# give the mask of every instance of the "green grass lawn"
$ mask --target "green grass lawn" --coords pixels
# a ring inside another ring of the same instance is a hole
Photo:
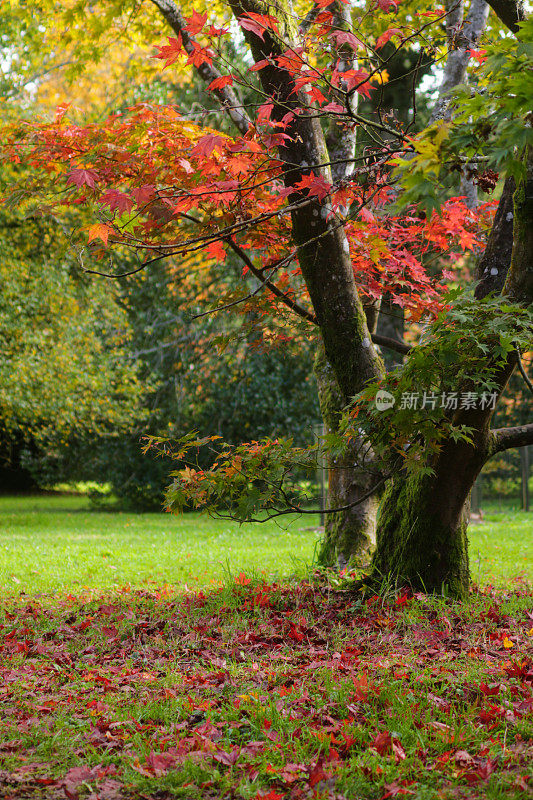
[[[243,570],[250,574],[280,576],[305,573],[306,565],[312,560],[318,533],[318,514],[252,525],[242,525],[197,514],[178,516],[160,513],[141,514],[91,510],[90,501],[84,496],[54,496],[0,497],[0,590],[3,594],[66,592],[76,592],[85,587],[106,589],[129,583],[133,587],[170,584],[191,588],[218,586],[227,576]]]
[[[0,592],[6,595],[77,592],[85,588],[107,589],[130,583],[131,587],[171,585],[193,589],[220,585],[229,574],[245,573],[269,578],[304,574],[308,565],[312,563],[319,536],[317,515],[296,516],[262,524],[242,525],[195,514],[177,517],[166,514],[140,514],[92,510],[87,497],[70,494],[0,498]],[[469,528],[472,578],[482,584],[505,585],[515,577],[529,578],[532,571],[533,513],[488,511],[484,522]]]

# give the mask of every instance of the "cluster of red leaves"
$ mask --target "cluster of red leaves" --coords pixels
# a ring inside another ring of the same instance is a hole
[[[167,776],[205,798],[232,796],[242,783],[254,787],[256,799],[326,797],[344,800],[354,794],[344,788],[357,781],[358,795],[385,798],[414,794],[425,786],[438,786],[443,796],[478,797],[482,783],[495,779],[517,793],[527,790],[526,762],[533,743],[523,736],[533,705],[533,668],[528,652],[533,614],[519,610],[532,596],[523,592],[476,595],[472,611],[406,592],[384,603],[378,596],[366,599],[319,582],[285,586],[252,581],[241,572],[231,593],[224,589],[206,597],[202,592],[175,599],[167,592],[128,592],[99,600],[89,597],[11,605],[3,620],[0,702],[2,713],[0,796],[12,799],[29,797],[107,800],[172,796],[164,790]],[[504,607],[514,603],[517,610],[509,617]]]
[[[46,175],[47,204],[59,211],[85,205],[98,220],[88,228],[88,241],[99,250],[114,243],[139,253],[147,263],[158,257],[186,258],[201,253],[220,262],[225,261],[230,237],[255,258],[257,268],[289,298],[306,295],[299,273],[297,254],[291,243],[290,210],[296,206],[319,201],[322,215],[345,227],[356,277],[363,290],[374,297],[388,291],[397,302],[419,313],[437,308],[442,286],[429,277],[423,262],[428,254],[450,259],[480,243],[486,207],[479,216],[457,199],[445,204],[440,214],[425,220],[417,216],[393,217],[388,210],[389,197],[385,173],[376,172],[370,191],[354,180],[335,186],[312,170],[288,189],[281,182],[282,164],[273,154],[286,135],[280,130],[251,128],[245,137],[233,138],[209,129],[201,128],[181,117],[174,108],[142,105],[131,108],[126,115],[112,115],[104,124],[80,126],[67,122],[64,107],[53,124],[28,124],[23,135],[19,125],[6,146],[12,160],[31,164]],[[355,220],[346,223],[346,208]]]

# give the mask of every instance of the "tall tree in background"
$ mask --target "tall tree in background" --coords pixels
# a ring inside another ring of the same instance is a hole
[[[112,118],[103,125],[78,128],[64,120],[31,129],[32,142],[21,149],[19,133],[13,139],[12,154],[50,165],[55,187],[72,187],[64,200],[97,205],[102,218],[89,229],[89,241],[145,251],[144,269],[152,260],[203,251],[222,260],[231,249],[276,301],[319,329],[329,383],[337,392],[329,448],[334,458],[355,458],[363,481],[375,481],[343,510],[361,506],[384,485],[372,572],[433,590],[446,585],[458,595],[468,587],[467,516],[469,491],[484,462],[497,452],[533,440],[533,425],[490,431],[493,407],[486,397],[501,394],[517,362],[517,352],[531,346],[531,316],[527,309],[533,299],[530,230],[531,165],[528,90],[529,50],[513,37],[500,38],[476,78],[480,89],[463,89],[454,120],[449,119],[447,95],[435,120],[413,141],[394,119],[366,120],[353,104],[356,94],[369,95],[374,77],[384,79],[385,63],[376,52],[393,37],[403,46],[423,48],[441,30],[435,12],[403,11],[390,28],[392,4],[379,4],[371,21],[363,9],[347,17],[340,5],[316,6],[305,19],[298,18],[292,5],[230,4],[250,51],[252,77],[238,69],[231,72],[218,43],[227,33],[196,12],[185,20],[172,2],[157,3],[178,34],[159,50],[168,66],[184,55],[190,67],[198,70],[242,134],[234,139],[187,123],[170,109],[137,108],[128,117]],[[479,246],[474,214],[456,199],[449,200],[449,170],[468,175],[481,164],[480,184],[491,182],[494,166],[508,175],[479,272],[481,279],[499,274],[504,296],[454,296],[443,303],[420,263],[424,252],[436,247],[446,252],[453,237],[461,248]],[[283,486],[293,452],[277,441],[226,451],[209,471],[187,469],[177,476],[168,503],[179,505],[186,496],[207,506],[232,486],[249,499],[238,507],[243,517],[251,517],[259,506],[295,508]],[[393,345],[408,354],[404,367],[386,377],[374,330],[376,300],[385,292],[415,315],[436,315],[417,346]],[[431,398],[454,391],[467,396],[482,390],[482,402],[422,409],[372,404],[378,387],[409,391],[422,384]],[[359,155],[352,150],[358,125],[370,133],[376,147]],[[502,11],[503,22],[529,41],[532,26],[521,22],[518,7],[513,21]],[[390,188],[392,158],[402,182],[402,193]],[[238,89],[257,96],[256,106],[243,105]],[[177,449],[180,456],[198,442],[188,439]],[[356,397],[355,407],[341,418],[340,409]],[[448,37],[452,51],[459,37]]]

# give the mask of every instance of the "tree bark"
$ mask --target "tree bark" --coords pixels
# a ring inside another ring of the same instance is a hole
[[[325,566],[342,569],[349,565],[367,563],[376,541],[376,523],[379,500],[377,493],[350,508],[326,515],[324,537],[320,547],[318,561]],[[350,443],[342,456],[328,456],[328,508],[342,507],[354,503],[368,492],[376,482],[376,477],[372,472],[372,453],[363,439]],[[345,402],[333,369],[326,359],[323,346],[319,346],[315,360],[315,370],[321,412],[327,433],[336,432]]]

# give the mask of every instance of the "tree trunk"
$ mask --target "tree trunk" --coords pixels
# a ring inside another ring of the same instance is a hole
[[[349,564],[360,564],[368,561],[376,540],[376,520],[379,501],[377,494],[359,504],[341,511],[326,515],[324,536],[319,553],[319,562],[323,565],[342,569]],[[364,441],[351,443],[342,457],[328,457],[328,507],[340,507],[351,504],[370,490],[377,478],[369,471],[371,461]],[[345,403],[333,370],[325,358],[324,349],[320,345],[315,360],[315,368],[321,412],[327,432],[337,431],[339,419]],[[366,451],[367,459],[361,457]]]
[[[406,476],[401,474],[392,480],[385,493],[380,507],[376,550],[373,561],[373,572],[381,584],[390,580],[395,585],[407,585],[425,592],[447,592],[454,596],[463,596],[468,592],[469,572],[467,530],[470,509],[469,494],[484,459],[475,458],[473,447],[469,459],[464,458],[466,448],[453,445],[444,459],[440,459],[433,476]]]
[[[533,425],[490,432],[491,409],[456,412],[453,424],[472,428],[472,444],[450,439],[444,442],[439,453],[427,462],[433,471],[433,475],[396,475],[387,488],[379,511],[376,548],[372,563],[373,578],[377,581],[391,580],[395,584],[407,584],[427,592],[447,590],[451,595],[462,596],[468,591],[469,582],[467,536],[471,489],[484,463],[497,452],[507,447],[529,443],[533,434]],[[481,261],[479,274],[486,274],[485,259],[498,264],[498,273],[505,275],[504,294],[513,302],[528,306],[533,299],[533,156],[530,150],[526,153],[527,179],[514,191],[512,216],[513,240],[509,266],[509,215],[502,212],[508,207],[511,184],[507,181],[484,256]],[[517,361],[512,352],[494,379],[501,395]]]

